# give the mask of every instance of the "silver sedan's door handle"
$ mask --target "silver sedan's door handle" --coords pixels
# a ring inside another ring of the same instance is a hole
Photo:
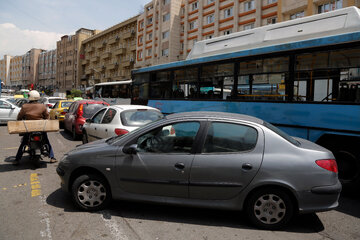
[[[245,170],[251,170],[252,169],[252,165],[249,163],[245,163],[242,165],[242,169]]]
[[[185,164],[183,163],[176,163],[175,166],[176,169],[179,170],[183,170],[185,168]]]

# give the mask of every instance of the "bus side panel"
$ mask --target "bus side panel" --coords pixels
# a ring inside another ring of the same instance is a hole
[[[284,128],[294,127],[300,129],[320,129],[324,131],[331,131],[331,130],[356,132],[360,133],[360,105],[317,104],[299,103],[244,102],[191,101],[171,100],[149,100],[148,105],[159,109],[166,114],[189,111],[218,111],[245,114],[257,117],[266,121],[277,125]],[[292,130],[298,132],[300,137],[304,137],[304,131]],[[296,133],[291,135],[299,136]]]

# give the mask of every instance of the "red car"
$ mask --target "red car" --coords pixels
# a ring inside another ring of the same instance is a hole
[[[71,104],[65,116],[64,123],[64,127],[65,131],[69,131],[72,133],[72,137],[75,141],[81,134],[82,136],[82,128],[84,123],[87,118],[91,118],[95,112],[96,113],[99,110],[104,107],[109,106],[109,104],[103,101],[89,100],[79,100],[81,101],[76,101]]]

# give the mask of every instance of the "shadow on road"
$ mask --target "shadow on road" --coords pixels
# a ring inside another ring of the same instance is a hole
[[[360,218],[360,193],[359,191],[355,193],[341,193],[341,196],[339,200],[339,207],[335,210],[357,218]]]
[[[145,220],[164,222],[170,222],[190,224],[212,226],[217,226],[240,229],[255,229],[248,221],[245,213],[237,211],[228,211],[209,209],[193,208],[164,205],[142,203],[122,201],[113,201],[106,211],[95,212],[92,214],[102,214],[105,219],[111,219],[112,216],[135,219],[138,221]],[[316,233],[324,230],[324,226],[316,214],[308,214],[297,216],[290,224],[290,225],[281,231],[289,232],[308,233]],[[66,194],[60,188],[48,196],[46,203],[55,207],[64,209],[65,212],[79,212],[72,201],[70,194]]]
[[[74,141],[72,138],[72,137],[71,133],[66,131],[63,129],[64,130],[58,132],[65,138],[65,139],[70,141]]]
[[[20,165],[15,166],[11,163],[15,160],[15,156],[11,156],[6,158],[5,157],[4,162],[6,163],[0,164],[0,173],[3,172],[8,172],[21,170],[32,169],[32,170],[42,168],[46,168],[48,163],[50,159],[46,158],[40,162],[40,167],[36,167],[32,161],[31,161],[29,156],[23,156],[19,164]]]

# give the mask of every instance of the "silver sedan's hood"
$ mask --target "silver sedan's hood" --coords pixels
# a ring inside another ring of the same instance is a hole
[[[103,139],[96,141],[85,144],[79,145],[75,148],[68,152],[68,154],[71,154],[76,153],[80,151],[91,149],[97,149],[102,148],[109,145],[106,143],[106,139]]]

